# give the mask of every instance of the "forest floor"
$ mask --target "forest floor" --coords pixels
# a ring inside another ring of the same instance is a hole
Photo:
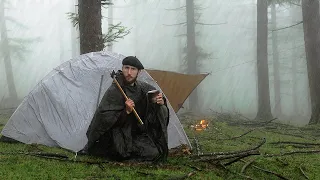
[[[196,132],[191,126],[197,123],[200,119],[194,116],[186,114],[179,117],[193,146],[192,151],[183,146],[171,150],[167,163],[162,164],[140,163],[117,163],[87,156],[77,156],[73,153],[60,148],[54,148],[34,144],[30,145],[19,143],[8,143],[0,142],[0,179],[71,179],[75,180],[86,179],[197,179],[297,179],[320,179],[320,135],[319,126],[310,126],[298,127],[282,124],[276,120],[272,120],[263,122],[251,121],[239,114],[231,114],[217,113],[211,117],[203,117],[209,122],[208,129]],[[7,117],[0,117],[0,129],[2,129]]]

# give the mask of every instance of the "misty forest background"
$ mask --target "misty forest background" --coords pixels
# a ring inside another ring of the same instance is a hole
[[[319,0],[286,0],[147,0],[71,0],[67,1],[57,0],[0,0],[1,47],[0,52],[0,109],[17,107],[22,100],[44,76],[60,64],[84,53],[106,49],[125,55],[136,55],[148,69],[157,69],[191,74],[211,73],[194,91],[185,103],[179,113],[190,111],[198,113],[225,112],[238,112],[249,118],[259,120],[269,120],[275,117],[286,123],[302,125],[320,123],[320,84],[319,80],[320,38],[319,33],[320,29]]]

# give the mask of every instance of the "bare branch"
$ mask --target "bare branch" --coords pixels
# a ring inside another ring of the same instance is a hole
[[[185,6],[181,6],[181,7],[170,9],[164,9],[167,10],[183,10],[183,8],[187,7]]]
[[[195,22],[195,24],[202,25],[217,25],[228,24],[226,22],[224,23],[210,24],[205,23]]]
[[[183,25],[187,23],[188,22],[180,22],[182,23],[170,24],[162,24],[166,26],[170,26]]]
[[[301,21],[297,23],[289,26],[277,29],[271,30],[272,31],[276,31],[285,29],[293,27],[303,23],[303,21]]]

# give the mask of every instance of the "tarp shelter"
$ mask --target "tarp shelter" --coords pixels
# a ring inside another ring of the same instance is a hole
[[[84,54],[70,60],[57,67],[44,77],[28,95],[23,100],[4,127],[1,133],[2,135],[27,144],[33,143],[56,147],[58,146],[72,151],[77,152],[83,148],[87,142],[86,132],[91,121],[98,104],[101,100],[104,93],[113,81],[109,74],[114,70],[116,71],[122,68],[122,60],[125,56],[116,53],[105,51]],[[138,79],[149,83],[162,91],[169,101],[170,118],[168,128],[169,148],[173,148],[183,144],[191,145],[179,120],[175,112],[179,109],[178,105],[184,102],[187,97],[198,84],[205,78],[206,74],[184,76],[171,72],[151,70],[149,75],[148,70],[143,70],[139,76]],[[160,81],[160,87],[153,78],[152,75]],[[166,81],[168,78],[177,80]],[[180,93],[174,96],[173,93]],[[168,98],[167,94],[172,96]],[[188,82],[192,83],[187,86]]]

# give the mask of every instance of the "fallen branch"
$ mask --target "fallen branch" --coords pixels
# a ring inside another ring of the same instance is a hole
[[[246,154],[246,155],[238,157],[231,161],[224,164],[224,166],[227,166],[232,164],[244,158],[253,155],[251,154]],[[258,153],[257,155],[259,155]]]
[[[255,160],[254,158],[253,160],[249,161],[246,163],[245,164],[242,168],[240,172],[242,174],[243,174],[248,166],[252,164]]]
[[[253,126],[266,125],[277,119],[278,118],[273,118],[273,119],[266,121],[259,122],[249,123],[243,123],[243,125],[249,126]]]
[[[68,156],[67,156],[63,154],[54,153],[38,152],[0,152],[1,155],[27,155],[40,157],[51,158],[68,159]]]
[[[290,136],[297,137],[305,139],[317,140],[316,139],[311,137],[309,138],[299,134],[293,134],[287,133],[276,131],[265,130],[268,132],[270,132],[278,134]]]
[[[262,142],[261,142],[256,146],[252,148],[245,150],[236,151],[226,152],[218,152],[206,153],[200,154],[199,157],[208,156],[213,156],[224,155],[228,155],[237,154],[244,153],[246,152],[255,150],[259,148],[264,144],[265,144],[266,140],[267,139],[263,138]],[[198,157],[198,156],[191,156],[194,157]]]
[[[253,167],[260,170],[270,174],[272,174],[280,178],[281,179],[289,180],[289,179],[280,174],[277,173],[269,170],[258,167],[259,166],[252,165],[252,167]],[[247,163],[246,161],[242,160],[241,159],[242,162]]]
[[[218,161],[222,160],[235,158],[242,157],[242,158],[239,159],[241,159],[244,157],[246,157],[254,155],[260,155],[260,152],[257,150],[253,150],[251,151],[243,152],[235,154],[221,155],[210,157],[202,158],[194,160],[194,162],[207,162]]]
[[[284,141],[280,141],[276,142],[271,142],[268,144],[291,144],[306,145],[311,145],[318,146],[319,145],[320,147],[320,143],[314,143],[302,142],[298,142]]]
[[[307,154],[311,153],[309,154],[316,153],[320,153],[320,150],[310,150],[308,151],[296,151],[288,152],[277,154],[265,154],[264,157],[268,157],[283,156],[297,154]]]
[[[226,139],[219,139],[222,140],[232,140],[243,137],[244,136],[255,130],[256,129],[252,129],[238,136],[236,136]]]
[[[303,170],[301,166],[301,164],[299,167],[300,171],[306,179],[310,179],[309,178]]]

